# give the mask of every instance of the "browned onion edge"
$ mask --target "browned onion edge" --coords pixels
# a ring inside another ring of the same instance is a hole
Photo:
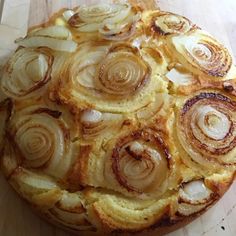
[[[220,101],[229,103],[231,106],[236,107],[236,106],[236,102],[232,101],[229,97],[227,97],[224,95],[218,93],[208,92],[201,92],[200,94],[188,100],[185,104],[182,110],[181,116],[185,115],[185,114],[194,104],[200,100],[205,99],[211,99],[218,100]],[[235,107],[235,112],[236,110],[236,108]]]
[[[198,200],[196,203],[192,203],[192,202],[185,199],[180,196],[179,195],[178,203],[186,203],[192,205],[206,204],[207,203],[213,199],[211,198],[218,196],[218,194],[212,191],[212,192],[208,198],[204,199],[201,201],[199,202]],[[203,178],[199,178],[201,179],[194,179],[188,182],[181,183],[180,188],[184,188],[184,186],[191,182],[197,180],[201,180],[205,185],[205,182]]]
[[[215,47],[213,48],[217,47],[218,51],[223,52],[225,53],[226,57],[226,63],[221,63],[221,65],[213,69],[209,69],[202,67],[199,63],[194,57],[190,55],[193,62],[192,64],[190,61],[190,64],[194,67],[198,69],[209,76],[222,78],[222,77],[226,76],[230,69],[232,65],[232,57],[226,48],[218,42],[213,38],[209,36],[211,40],[210,42],[204,41],[199,43],[205,46],[212,52],[212,48]],[[189,52],[185,49],[186,54],[189,55]],[[210,43],[211,48],[207,47],[209,46]],[[227,65],[228,60],[229,61],[228,65]],[[225,68],[224,68],[226,65],[228,66]],[[223,49],[220,48],[223,47]],[[213,40],[214,42],[211,41]],[[226,56],[228,55],[229,57]]]
[[[102,39],[103,37],[104,39],[113,41],[126,40],[128,39],[134,35],[136,30],[136,26],[137,22],[136,21],[132,23],[131,24],[131,25],[124,27],[129,29],[127,30],[123,30],[125,31],[118,34],[104,35],[102,35]]]
[[[66,145],[66,150],[69,148],[70,134],[69,130],[64,126],[62,122],[59,120],[62,114],[62,112],[54,110],[50,110],[49,108],[42,108],[44,107],[31,111],[29,114],[33,115],[34,114],[39,114],[44,113],[59,121],[59,127],[61,128],[64,135],[64,137]],[[14,149],[14,150],[17,154],[18,161],[20,165],[20,166],[25,167],[24,162],[25,159],[24,156],[21,151],[19,146],[18,145],[15,141],[15,138],[14,138],[16,130],[15,129],[11,130],[6,129],[6,137],[10,144]],[[33,169],[41,170],[48,166],[51,160],[50,158],[48,161],[41,166],[39,167],[34,167]],[[20,167],[18,165],[18,167],[16,169]]]
[[[184,120],[184,116],[191,108],[194,104],[203,99],[211,99],[215,101],[225,102],[231,106],[234,111],[236,111],[236,102],[232,101],[230,98],[218,93],[208,92],[203,92],[190,99],[185,103],[181,113],[180,115],[181,123],[183,123],[182,121]],[[232,150],[236,144],[236,136],[232,142],[231,141],[232,147],[231,151]],[[214,154],[221,154],[221,151],[224,151],[224,147],[223,149],[216,149],[217,153],[211,153]],[[229,133],[230,135],[232,132],[232,126]],[[202,147],[205,147],[206,145],[201,143]],[[228,164],[221,163],[221,164],[226,165]]]
[[[127,39],[133,36],[136,30],[136,24],[141,20],[139,19],[133,22],[128,26],[128,30],[122,31],[121,33],[112,35],[101,35],[103,39],[114,41],[123,40]],[[83,23],[79,16],[79,13],[77,12],[70,18],[68,22],[69,26],[73,28],[77,28],[78,22]],[[138,14],[138,12],[142,11],[140,7],[136,6],[132,6],[132,10],[136,13],[134,14]],[[91,34],[95,33],[93,32],[89,33]],[[126,25],[125,29],[127,27]],[[83,33],[82,31],[81,33]],[[86,34],[88,34],[87,32]]]
[[[51,53],[51,49],[50,49],[46,47],[39,47],[35,49],[30,49],[33,51],[35,51],[39,53],[42,53],[49,59],[47,60],[48,64],[48,68],[44,77],[41,81],[37,83],[33,86],[27,91],[19,96],[22,96],[20,97],[28,95],[34,91],[40,88],[44,85],[48,83],[49,79],[50,81],[51,79],[52,66],[54,61],[54,57]],[[10,62],[9,60],[5,67],[7,71],[7,69],[10,65],[11,66]],[[21,46],[17,48],[16,52],[24,47]],[[7,73],[9,73],[8,71]]]
[[[172,158],[167,147],[164,142],[158,134],[153,134],[149,131],[141,130],[139,131],[135,131],[128,136],[127,136],[123,138],[117,143],[115,148],[113,149],[112,158],[112,168],[113,172],[115,175],[118,182],[119,182],[121,186],[125,187],[129,192],[133,192],[142,193],[141,191],[129,185],[126,179],[121,175],[118,173],[121,173],[119,162],[119,153],[122,147],[131,140],[141,138],[148,142],[150,142],[150,141],[154,143],[159,147],[160,147],[167,160],[168,167],[170,170],[171,164],[171,160]]]
[[[155,22],[156,17],[167,15],[174,15],[178,17],[180,17],[184,19],[188,22],[191,27],[188,32],[196,29],[200,29],[201,28],[191,22],[189,19],[183,16],[166,11],[165,12],[161,11],[162,12],[158,12],[154,13],[151,19],[151,30],[156,33],[157,33],[162,36],[174,35],[177,33],[168,33],[164,32],[161,28],[156,25]]]
[[[128,43],[119,43],[112,46],[107,53],[105,57],[106,57],[111,53],[119,51],[121,49],[127,49],[128,52],[132,52],[135,56],[139,57],[139,58],[145,66],[146,66],[147,70],[144,76],[134,89],[132,90],[130,94],[132,95],[134,94],[147,84],[150,79],[150,78],[152,71],[151,67],[146,62],[140,54],[139,49],[135,47],[130,46]],[[98,73],[98,80],[101,82],[100,78],[103,73],[101,72],[101,68],[99,68]],[[115,96],[111,94],[109,94],[109,96],[116,97],[122,97],[127,95],[117,95]],[[100,92],[102,93],[101,90]],[[122,53],[122,50],[121,51]]]

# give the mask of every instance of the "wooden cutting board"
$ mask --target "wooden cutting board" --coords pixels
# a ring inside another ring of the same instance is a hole
[[[172,11],[186,16],[200,26],[214,35],[227,46],[234,56],[236,56],[236,19],[235,15],[236,9],[236,0],[226,0],[222,1],[210,0],[159,0],[158,5],[164,10]],[[30,0],[5,0],[2,24],[0,24],[0,66],[4,62],[7,56],[14,48],[14,39],[25,34],[27,25],[31,26],[46,21],[54,12],[63,7],[72,7],[78,4],[98,2],[91,0]],[[46,223],[31,212],[26,203],[20,200],[0,174],[0,236],[49,236],[53,235],[62,236],[68,236],[71,235]],[[225,195],[222,200],[202,216],[187,226],[168,235],[170,236],[236,236],[236,226],[235,222],[236,216],[236,182]],[[142,0],[152,6],[149,0]]]

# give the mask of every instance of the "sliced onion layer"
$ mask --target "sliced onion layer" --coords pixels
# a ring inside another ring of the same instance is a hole
[[[50,218],[63,225],[75,230],[92,230],[93,228],[91,224],[87,219],[86,215],[86,211],[81,202],[81,198],[80,193],[70,193],[65,191],[62,196],[60,200],[56,203],[54,207],[50,209],[49,210],[48,214],[50,215]]]
[[[13,186],[17,192],[18,192],[26,199],[31,203],[41,208],[40,209],[40,210],[51,207],[60,199],[61,193],[59,185],[51,178],[50,177],[43,174],[37,173],[35,173],[31,171],[21,167],[20,167],[14,171],[10,178],[10,182]]]
[[[161,35],[183,34],[184,34],[192,30],[192,29],[196,27],[186,18],[182,16],[175,14],[167,12],[156,12],[152,17],[152,28],[153,30]]]
[[[117,180],[120,185],[130,191],[141,193],[145,193],[162,192],[164,186],[169,174],[169,163],[170,156],[167,148],[163,142],[156,133],[150,130],[135,132],[129,136],[125,138],[114,148],[112,158],[112,168]]]
[[[63,26],[55,25],[56,26],[51,26],[44,28],[38,29],[33,31],[28,34],[30,36],[43,36],[53,38],[65,40],[70,40],[72,39],[72,35],[70,30],[67,28]]]
[[[236,143],[236,103],[224,95],[218,93],[208,92],[202,92],[187,101],[183,106],[181,113],[180,112],[177,128],[177,134],[182,146],[195,162],[204,165],[214,167],[213,163],[224,165],[231,165],[235,163]]]
[[[82,90],[86,93],[91,93],[98,96],[105,96],[114,99],[127,97],[132,95],[135,93],[145,85],[149,79],[151,71],[148,65],[144,62],[135,49],[125,44],[123,44],[110,48],[106,45],[102,46],[89,48],[90,45],[86,45],[74,58],[70,69],[70,79],[72,79],[74,89],[78,92]]]
[[[87,109],[82,112],[80,119],[82,130],[83,138],[88,140],[90,139],[94,140],[94,138],[98,136],[107,131],[109,130],[107,129],[112,127],[115,128],[120,127],[120,124],[122,120],[122,115],[109,113],[103,113],[99,111],[92,109]]]
[[[26,167],[36,169],[41,169],[45,172],[57,178],[63,178],[67,172],[73,159],[73,155],[72,148],[70,144],[70,134],[63,121],[59,119],[61,115],[61,112],[51,110],[47,108],[39,107],[30,107],[25,110],[23,110],[15,115],[11,121],[9,133],[12,145],[16,148],[16,156],[19,156],[22,160],[22,164]]]
[[[175,84],[175,85],[180,86],[184,86],[193,84],[195,79],[193,75],[194,74],[188,73],[190,72],[185,71],[180,67],[182,66],[178,66],[175,68],[173,68],[164,76],[168,77],[166,78]]]
[[[27,47],[25,48],[30,48],[47,47],[57,51],[74,52],[76,51],[77,47],[77,43],[72,40],[66,40],[54,38],[39,36],[33,36],[31,37],[25,37],[27,38],[17,40],[16,43],[20,46]]]
[[[174,47],[177,52],[177,59],[184,65],[197,74],[202,73],[211,76],[220,78],[226,76],[230,69],[232,65],[232,59],[227,49],[222,45],[210,36],[206,34],[199,30],[192,34],[188,35],[184,35],[173,37],[171,41]]]
[[[1,87],[3,92],[7,95],[16,99],[23,98],[28,95],[31,94],[42,87],[50,80],[53,61],[53,57],[50,50],[43,48],[38,49],[20,48],[14,55],[7,64],[4,69],[1,81]]]
[[[141,18],[135,9],[128,4],[106,4],[101,3],[96,5],[80,7],[77,13],[72,16],[68,21],[70,26],[76,28],[80,32],[94,32],[98,31],[104,38],[111,40],[123,40],[130,37],[133,34],[136,22]]]
[[[98,77],[98,81],[99,81],[98,85],[102,91],[111,95],[120,96],[127,96],[137,91],[141,87],[145,84],[150,74],[149,68],[145,62],[143,61],[136,55],[132,51],[120,50],[115,51],[111,51],[99,66]]]
[[[210,196],[211,198],[212,191],[206,187],[206,186],[202,180],[195,180],[183,185],[184,186],[180,189],[179,193],[181,200],[187,203],[194,204],[194,205],[197,204],[204,203],[209,200]]]
[[[201,211],[214,201],[214,194],[210,189],[206,187],[203,180],[194,180],[183,185],[183,186],[179,191],[179,197],[180,197],[179,201],[178,210],[178,214],[182,215],[183,216],[189,216],[197,213]]]

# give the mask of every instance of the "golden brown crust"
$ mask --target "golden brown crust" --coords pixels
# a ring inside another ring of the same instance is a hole
[[[143,2],[130,0],[131,5],[118,3],[113,5],[103,4],[88,7],[82,6],[72,9],[63,9],[44,24],[30,29],[27,38],[16,40],[20,46],[6,66],[0,81],[0,92],[5,94],[6,100],[0,102],[0,143],[1,165],[4,174],[13,187],[43,218],[73,233],[80,235],[161,235],[174,230],[190,222],[211,207],[227,190],[233,182],[236,168],[236,71],[231,56],[225,47],[186,18],[172,13],[153,9],[154,1]]]

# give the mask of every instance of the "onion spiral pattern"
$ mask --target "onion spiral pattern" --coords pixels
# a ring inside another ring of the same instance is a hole
[[[127,39],[133,35],[135,30],[135,26],[137,22],[140,18],[140,16],[136,9],[127,4],[99,4],[88,7],[85,6],[78,9],[78,11],[69,18],[68,22],[71,27],[76,28],[80,32],[86,33],[85,32],[90,33],[98,31],[104,39],[119,41],[117,40],[123,40]]]
[[[50,50],[45,48],[37,49],[32,49],[20,48],[14,55],[5,67],[2,78],[1,83],[1,87],[3,92],[7,95],[14,98],[14,99],[18,99],[30,94],[39,89],[49,81],[51,77],[51,72],[53,60],[53,56],[51,55]]]
[[[205,165],[209,165],[215,162],[222,165],[230,165],[235,163],[234,157],[236,150],[236,118],[235,114],[236,108],[236,103],[226,96],[216,92],[202,92],[189,100],[185,103],[179,116],[177,128],[178,137],[182,145],[182,146],[195,162]]]
[[[142,86],[145,84],[150,75],[149,68],[146,63],[143,62],[139,57],[135,55],[133,51],[128,49],[127,51],[123,50],[119,50],[119,47],[111,50],[110,52],[99,67],[98,78],[99,82],[99,86],[103,92],[113,95],[122,96],[127,96],[135,92]]]
[[[18,150],[22,159],[22,165],[27,166],[25,167],[36,169],[40,168],[50,175],[57,177],[63,177],[66,173],[72,160],[71,161],[72,156],[70,144],[70,133],[63,122],[59,119],[62,114],[58,111],[54,111],[47,108],[37,107],[30,107],[13,117],[10,123],[10,129],[9,131],[10,139]]]
[[[202,73],[209,76],[217,77],[221,78],[227,75],[232,65],[232,58],[229,53],[227,49],[217,41],[207,34],[200,31],[194,33],[189,35],[184,35],[173,37],[171,40],[174,47],[177,52],[179,59],[181,63],[187,66],[189,65],[191,70],[197,74]]]
[[[112,168],[118,182],[129,191],[133,191],[143,193],[153,192],[161,189],[160,187],[163,183],[168,177],[170,154],[168,153],[168,149],[163,142],[160,137],[151,130],[145,130],[136,132],[125,138],[114,148],[112,157],[113,159]]]
[[[97,93],[107,95],[111,98],[111,97],[115,98],[119,97],[130,96],[146,83],[149,78],[150,74],[150,70],[148,66],[140,57],[136,55],[137,53],[133,48],[127,45],[119,45],[114,47],[113,47],[107,52],[108,48],[106,46],[96,47],[95,46],[96,52],[91,52],[87,55],[79,53],[76,57],[73,63],[72,67],[70,71],[72,80],[76,87],[81,86],[91,90],[92,89],[96,91]],[[107,51],[105,58],[104,58],[103,54]],[[102,60],[102,63],[99,62]]]
[[[127,234],[157,228],[162,235],[162,226],[169,225],[199,214],[208,208],[227,191],[235,176],[236,165],[236,68],[232,64],[232,59],[228,51],[216,40],[184,17],[159,10],[145,9],[144,5],[150,6],[150,2],[137,0],[129,0],[129,3],[98,4],[63,10],[54,16],[49,22],[31,29],[26,37],[15,40],[19,47],[0,73],[0,166],[7,180],[20,195],[43,216],[50,221],[78,234],[87,235]]]
[[[161,35],[167,35],[180,34],[184,34],[194,29],[195,27],[188,19],[182,16],[175,14],[167,12],[156,12],[152,17],[152,28],[153,30]]]
[[[95,100],[97,101],[94,108],[108,113],[115,112],[124,113],[127,109],[127,103],[129,103],[129,110],[136,110],[144,106],[149,103],[148,99],[154,94],[156,90],[160,90],[162,86],[159,80],[153,77],[152,76],[152,69],[139,53],[139,49],[125,43],[119,43],[112,45],[103,42],[101,43],[86,42],[81,44],[77,53],[69,60],[63,73],[61,73],[59,82],[55,88],[53,88],[53,99],[58,100],[62,103],[69,105],[74,109],[75,103],[77,107],[82,103],[91,103]],[[141,97],[139,93],[143,94]]]

